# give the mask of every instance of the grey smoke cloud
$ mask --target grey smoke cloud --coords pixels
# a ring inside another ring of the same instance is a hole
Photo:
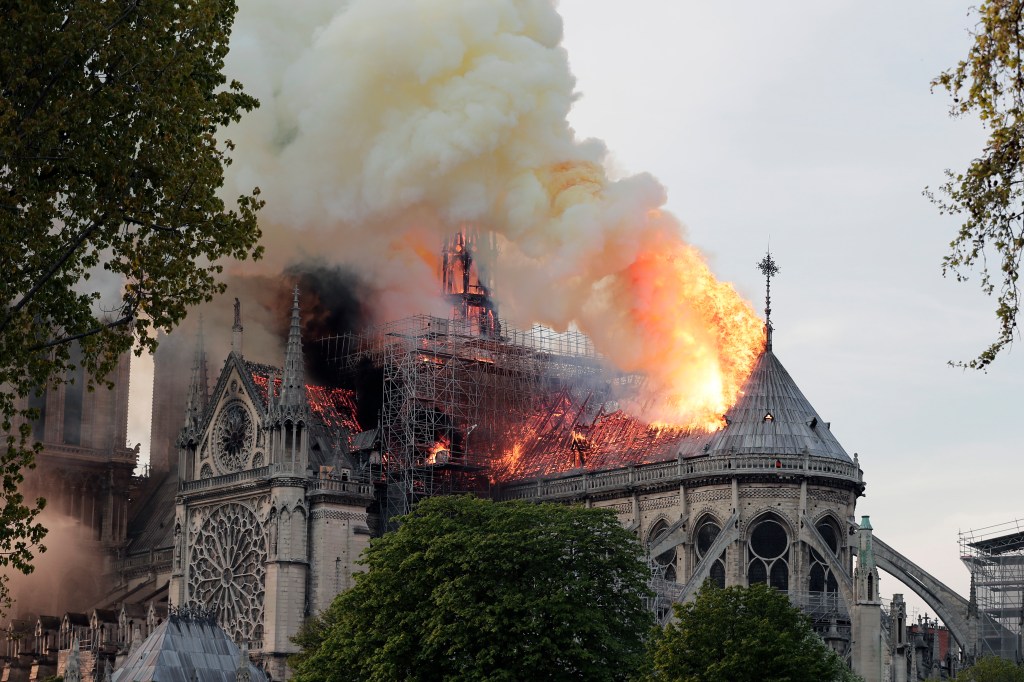
[[[579,140],[566,120],[577,94],[562,39],[562,20],[550,0],[357,0],[346,3],[308,2],[301,11],[267,0],[244,2],[236,20],[227,70],[263,103],[226,133],[237,145],[224,194],[234,197],[259,185],[268,204],[260,216],[268,255],[264,262],[238,265],[233,276],[276,275],[293,263],[315,257],[351,266],[378,291],[373,307],[379,319],[444,310],[437,296],[438,249],[444,237],[467,224],[497,233],[502,252],[494,272],[501,313],[519,326],[539,321],[561,330],[573,325],[590,335],[599,349],[622,368],[646,373],[655,415],[683,422],[704,414],[719,414],[737,389],[730,357],[750,355],[723,350],[722,339],[732,326],[745,329],[747,347],[759,344],[760,322],[730,287],[714,281],[699,255],[684,243],[682,225],[663,209],[665,189],[648,173],[613,179],[604,172],[606,149],[598,139]],[[668,257],[636,266],[655,245]],[[661,319],[647,313],[671,300]],[[731,298],[725,315],[716,298]],[[669,296],[652,290],[668,287]]]

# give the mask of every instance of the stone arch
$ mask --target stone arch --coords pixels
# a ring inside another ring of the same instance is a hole
[[[677,580],[676,565],[678,555],[676,545],[668,549],[650,557],[652,568],[656,568],[660,571],[664,568],[664,579],[673,582]],[[669,535],[671,525],[666,516],[660,515],[648,528],[644,545],[649,553]]]
[[[895,577],[919,596],[931,607],[951,632],[959,644],[966,648],[972,644],[971,630],[968,600],[960,595],[893,548],[873,535],[872,540],[872,547],[877,566]]]
[[[770,509],[754,515],[745,526],[742,534],[744,550],[743,573],[747,584],[766,583],[771,586],[786,591],[790,590],[790,582],[794,572],[792,564],[794,559],[792,549],[798,535],[792,525],[784,515]]]
[[[671,525],[671,523],[665,514],[659,514],[648,526],[645,534],[644,535],[644,542],[645,546],[650,545],[654,537],[654,530],[658,527],[659,523],[663,523],[665,528]]]
[[[832,511],[825,510],[813,519],[806,519],[804,523],[810,523],[817,543],[805,543],[806,551],[806,588],[809,594],[830,603],[835,602],[838,607],[838,595],[844,592],[843,583],[847,574],[838,572],[838,567],[843,566],[844,553],[848,548],[847,535],[844,531],[844,525]]]
[[[289,555],[291,559],[304,558],[306,551],[306,535],[307,527],[306,520],[307,516],[304,508],[299,502],[292,511],[289,530]]]
[[[290,557],[291,545],[291,539],[289,531],[291,523],[292,512],[288,509],[287,504],[280,509],[278,520],[279,537],[278,542],[278,556]]]
[[[278,552],[278,542],[279,532],[277,508],[272,506],[270,510],[266,524],[268,539],[268,554],[271,559],[276,559]]]
[[[740,521],[740,528],[741,538],[746,542],[749,538],[750,530],[765,518],[771,516],[784,525],[786,529],[791,544],[796,541],[798,534],[798,525],[784,513],[776,507],[766,506],[762,506],[748,516],[747,521]]]
[[[849,524],[842,521],[833,510],[826,509],[819,512],[817,516],[811,519],[816,526],[823,521],[831,521],[839,531],[843,531]]]
[[[692,555],[692,563],[695,567],[709,553],[714,542],[724,530],[724,525],[719,516],[711,510],[703,510],[697,515],[690,534],[690,543]],[[721,553],[711,564],[708,577],[720,587],[724,587],[726,575],[725,560],[728,549],[723,549]]]

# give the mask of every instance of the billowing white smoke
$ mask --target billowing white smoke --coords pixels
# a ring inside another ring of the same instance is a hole
[[[242,271],[280,273],[290,262],[313,256],[350,264],[374,283],[383,316],[437,311],[437,253],[443,238],[465,223],[499,234],[502,253],[493,273],[502,315],[519,325],[540,321],[559,329],[575,323],[624,369],[646,371],[657,390],[674,394],[656,415],[674,421],[724,409],[737,387],[717,376],[736,360],[721,357],[723,326],[741,326],[754,337],[742,362],[752,359],[761,329],[752,311],[738,300],[725,306],[705,299],[733,291],[705,274],[704,262],[682,242],[679,223],[658,209],[665,201],[664,189],[648,174],[611,181],[603,171],[604,145],[596,140],[578,141],[567,122],[575,85],[561,41],[562,21],[550,0],[355,0],[351,2],[309,2],[297,7],[274,0],[243,0],[236,22],[227,71],[262,101],[260,108],[226,133],[237,145],[226,194],[233,196],[260,186],[268,203],[261,216],[268,259]],[[678,396],[680,381],[714,395]],[[684,269],[693,282],[663,284]],[[651,305],[663,306],[667,295],[671,308],[651,316]],[[645,258],[644,253],[656,246],[663,256]],[[665,371],[667,353],[680,365]]]

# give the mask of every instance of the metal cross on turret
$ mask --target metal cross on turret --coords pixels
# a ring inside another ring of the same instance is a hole
[[[765,256],[757,265],[762,274],[766,277],[766,305],[765,309],[766,321],[766,350],[772,350],[772,333],[773,329],[770,318],[771,311],[770,298],[770,286],[771,278],[779,273],[779,269],[776,263],[771,256],[770,251],[767,251]]]

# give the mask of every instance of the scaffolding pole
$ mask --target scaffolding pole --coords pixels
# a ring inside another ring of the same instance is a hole
[[[983,528],[961,532],[959,536],[962,561],[971,573],[973,597],[977,604],[979,620],[978,637],[978,656],[996,656],[1016,662],[1022,661],[1021,633],[1024,628],[1024,521],[1016,520]]]

